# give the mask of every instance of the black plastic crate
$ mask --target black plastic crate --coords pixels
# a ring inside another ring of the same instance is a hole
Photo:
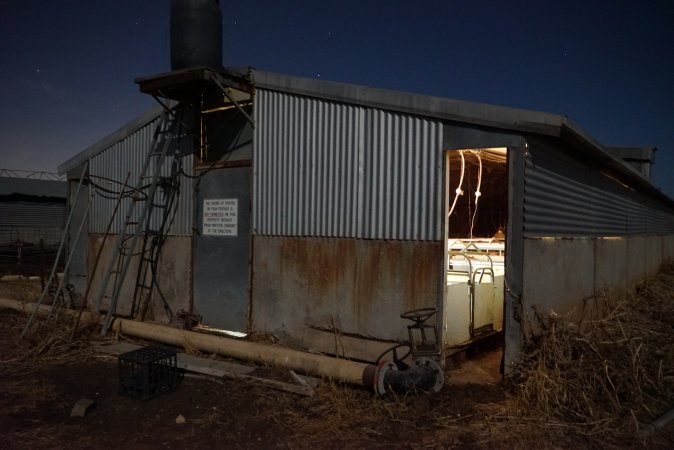
[[[119,382],[118,394],[145,400],[152,398],[177,386],[183,378],[183,372],[177,366],[176,352],[161,347],[151,346],[134,350],[120,355],[118,360]]]

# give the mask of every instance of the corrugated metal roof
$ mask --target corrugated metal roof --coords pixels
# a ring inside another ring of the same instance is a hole
[[[357,85],[279,74],[253,69],[245,69],[245,73],[249,73],[256,87],[358,105],[446,120],[513,131],[557,137],[584,150],[588,155],[600,161],[605,165],[629,177],[635,184],[674,207],[674,202],[649,180],[643,177],[610,152],[581,128],[563,115],[500,106],[369,87]],[[232,69],[242,74],[244,69]]]
[[[255,69],[251,71],[253,82],[256,87],[364,106],[441,119],[511,130],[531,132],[549,135],[559,135],[559,129],[567,120],[565,116],[542,112],[498,106],[494,105],[405,92],[382,89],[365,86],[272,73]]]
[[[364,106],[425,117],[519,132],[557,137],[579,149],[604,165],[630,178],[636,186],[674,207],[674,202],[652,183],[640,175],[613,155],[587,133],[563,115],[493,105],[369,87],[351,84],[267,72],[247,67],[241,68],[218,69],[224,76],[237,80],[237,86],[249,79],[255,87],[290,94],[294,94],[358,106]],[[112,143],[155,118],[159,114],[158,109],[149,112],[126,125],[119,130],[70,159],[59,167],[59,173],[67,172],[106,148]],[[169,83],[172,76],[184,78],[192,73],[198,74],[205,71],[203,67],[172,72],[143,78],[148,83],[154,79]]]
[[[26,196],[49,197],[55,197],[66,198],[67,186],[66,181],[47,180],[24,178],[10,178],[0,177],[0,196],[16,194],[21,194]]]
[[[93,144],[58,166],[58,174],[62,175],[73,169],[102,152],[111,146],[133,134],[138,130],[144,127],[159,117],[164,109],[160,105],[140,115],[107,136]]]

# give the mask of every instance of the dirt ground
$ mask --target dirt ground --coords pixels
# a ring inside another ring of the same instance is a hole
[[[71,343],[48,338],[48,333],[21,339],[20,334],[27,319],[22,313],[0,309],[0,449],[103,448],[150,449],[266,448],[444,448],[674,448],[674,433],[670,425],[663,433],[634,439],[586,436],[559,425],[552,426],[526,414],[518,404],[512,390],[499,382],[500,347],[486,345],[468,355],[461,355],[449,361],[445,388],[438,394],[415,394],[404,397],[378,398],[365,390],[328,381],[321,382],[310,397],[274,390],[254,382],[228,379],[211,380],[187,377],[177,388],[146,401],[118,395],[117,358],[96,352],[91,344],[101,340],[96,331]],[[33,294],[27,287],[0,285],[0,297],[26,300]],[[97,406],[83,418],[70,418],[74,403],[83,398],[93,399]],[[288,378],[283,369],[264,367],[259,370],[265,377]]]

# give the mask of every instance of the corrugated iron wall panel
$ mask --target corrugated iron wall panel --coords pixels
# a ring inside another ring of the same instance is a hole
[[[549,236],[612,236],[667,233],[674,229],[674,213],[643,194],[624,185],[581,157],[572,158],[561,150],[542,143],[534,143],[527,152],[525,170],[524,225],[524,237]]]
[[[116,199],[116,194],[121,188],[128,174],[128,186],[133,187],[139,179],[145,158],[151,147],[155,130],[159,123],[159,117],[109,147],[91,159],[89,172],[92,182],[102,189],[97,189],[90,212],[89,233],[104,233],[114,210]],[[193,180],[180,175],[180,190],[177,203],[177,208],[169,234],[174,235],[192,235],[193,207]],[[120,204],[110,233],[119,233],[123,231],[125,220],[124,215],[132,199],[126,197]],[[193,161],[192,154],[180,158],[185,173],[191,174]],[[167,157],[159,169],[161,176],[168,176],[171,172],[172,158]],[[162,209],[156,209],[153,214],[151,228],[158,229],[161,222]],[[143,208],[139,202],[131,219],[137,221]],[[151,177],[156,169],[152,164],[146,175],[147,184],[151,181]],[[158,189],[155,203],[163,203],[161,197],[162,191]],[[113,192],[105,193],[103,188]]]
[[[442,123],[418,117],[396,114],[371,108],[367,116],[367,144],[365,158],[366,187],[364,215],[364,237],[371,238],[426,240],[440,240],[440,225],[442,170]]]
[[[385,239],[440,240],[442,134],[442,123],[417,117],[258,89],[255,110],[256,125],[254,147],[254,232],[259,235],[342,237]]]
[[[256,122],[254,149],[254,229],[257,234],[307,236],[357,236],[359,227],[360,200],[358,190],[360,156],[363,152],[363,137],[364,109],[356,107],[267,91],[257,91],[255,112]]]

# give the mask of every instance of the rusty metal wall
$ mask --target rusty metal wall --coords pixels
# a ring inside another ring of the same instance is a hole
[[[129,173],[129,186],[135,186],[139,179],[143,164],[152,144],[154,134],[159,122],[159,116],[113,144],[90,159],[89,175],[93,183],[112,192],[106,193],[99,189],[94,198],[89,217],[89,233],[104,233],[114,209],[116,201],[115,193],[120,190],[124,181]],[[193,218],[193,180],[181,175],[180,180],[181,185],[177,203],[177,208],[169,234],[174,235],[191,235]],[[125,220],[124,216],[131,198],[126,198],[121,202],[110,233],[119,233],[123,231]],[[188,174],[192,173],[193,156],[189,155],[181,158],[183,171]],[[167,157],[160,169],[161,176],[168,176],[171,171],[171,158]],[[155,213],[151,227],[158,229],[160,222],[160,213]],[[138,218],[143,207],[141,202],[136,207],[133,220]],[[152,175],[155,166],[151,165],[148,175]],[[160,203],[161,190],[158,194],[156,203]],[[149,183],[152,178],[146,178],[144,182]]]
[[[302,339],[305,326],[323,329],[337,328],[341,332],[387,340],[407,339],[407,322],[399,317],[402,312],[423,307],[435,307],[440,294],[439,267],[442,263],[443,246],[441,242],[390,241],[380,240],[253,236],[253,245],[252,320],[255,331],[284,334],[292,339]]]
[[[192,238],[188,236],[169,236],[164,244],[157,268],[157,281],[164,297],[173,313],[181,309],[187,311],[191,309],[191,278],[188,274],[192,273]],[[140,257],[137,253],[132,259],[128,274],[122,284],[119,299],[116,310],[118,314],[125,315],[130,314],[133,300],[138,266]],[[155,288],[148,310],[146,320],[152,320],[162,323],[169,323],[169,317]],[[91,233],[87,237],[83,237],[83,242],[86,247],[88,261],[94,261],[103,241],[103,235]],[[91,278],[90,303],[95,297],[95,293],[99,292],[106,272],[99,266],[96,272],[92,273],[93,263],[87,269],[87,276]],[[101,262],[107,261],[115,250],[115,240],[108,237],[105,241],[101,256]],[[108,309],[109,298],[104,298],[101,304],[104,311]],[[85,288],[78,291],[83,293]]]
[[[618,180],[594,161],[587,159],[576,148],[571,156],[570,150],[539,140],[530,139],[525,164],[524,225],[524,237],[557,236],[617,236],[641,234],[666,234],[674,231],[674,210]]]
[[[258,89],[255,96],[254,185],[254,208],[253,231],[259,235],[339,237],[375,239],[441,240],[442,123],[424,118],[266,90]]]

